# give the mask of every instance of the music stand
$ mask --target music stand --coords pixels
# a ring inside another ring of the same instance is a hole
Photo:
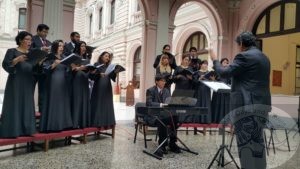
[[[218,163],[218,167],[219,166],[223,167],[232,162],[234,162],[235,166],[239,169],[239,167],[228,148],[228,145],[225,145],[225,129],[226,123],[224,119],[223,119],[221,123],[222,127],[221,126],[222,139],[222,143],[219,148],[211,162],[208,167],[208,169],[210,169],[214,162],[215,161],[219,162]],[[226,84],[222,82],[210,81],[201,81],[202,83],[214,91],[220,93],[230,93],[231,87]],[[229,162],[225,164],[225,157],[224,159],[225,149],[232,161]],[[219,156],[218,161],[217,159],[218,155]]]
[[[164,144],[166,142],[170,139],[171,134],[173,134],[172,132],[176,132],[176,130],[171,132],[170,132],[168,127],[164,122],[160,120],[160,118],[156,115],[153,115],[153,113],[157,114],[158,111],[160,115],[160,111],[168,111],[167,108],[161,107],[163,108],[157,107],[151,107],[147,108],[154,111],[150,113],[148,110],[148,114],[154,117],[161,125],[167,129],[167,136],[162,142],[152,153],[147,151],[148,150],[143,150],[144,153],[151,156],[156,158],[160,160],[162,160],[162,157],[157,156],[156,153]],[[175,136],[177,140],[178,141],[182,144],[184,148],[180,147],[179,148],[184,151],[197,155],[198,155],[198,153],[191,150],[184,144],[184,142],[177,137],[176,133],[174,133]],[[183,110],[178,110],[178,112],[181,112]],[[168,113],[173,113],[169,111]],[[194,108],[196,108],[195,106]],[[174,124],[173,125],[174,127]]]

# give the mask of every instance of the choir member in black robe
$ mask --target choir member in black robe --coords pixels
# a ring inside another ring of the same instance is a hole
[[[191,75],[185,74],[183,74],[183,70],[186,69],[187,69],[192,72],[193,72],[192,68],[189,66],[190,62],[190,60],[189,56],[183,56],[182,60],[181,65],[176,68],[173,74],[173,80],[175,84],[175,90],[179,89],[182,90],[194,90],[192,89],[193,85],[193,77],[191,73]]]
[[[27,59],[26,53],[27,54],[31,44],[32,39],[32,35],[28,32],[22,31],[17,35],[15,39],[18,46],[17,48],[8,49],[5,55],[2,65],[3,69],[9,74],[6,84],[3,103],[2,113],[0,123],[0,138],[14,138],[20,136],[31,135],[36,132],[35,121],[34,94],[34,82],[33,65],[26,61]]]
[[[173,83],[172,80],[172,69],[169,63],[169,58],[167,54],[163,54],[161,57],[160,63],[159,64],[157,68],[156,69],[156,75],[159,75],[164,77],[166,81],[165,88],[169,90],[170,91],[171,84]]]
[[[72,128],[73,124],[72,125],[71,108],[70,91],[71,83],[70,85],[71,73],[71,67],[60,63],[64,56],[62,55],[64,47],[64,44],[62,40],[57,40],[53,42],[51,49],[51,54],[48,58],[43,64],[44,70],[47,74],[46,83],[46,94],[44,107],[40,124],[41,130],[43,132],[52,132],[59,131]]]
[[[201,119],[200,122],[203,123],[210,123],[211,113],[211,89],[207,86],[200,82],[200,80],[214,80],[215,78],[214,76],[208,77],[210,78],[205,78],[205,76],[208,72],[209,74],[208,68],[208,64],[207,60],[203,60],[200,66],[200,70],[198,70],[198,72],[194,74],[194,78],[196,83],[195,88],[196,92],[195,93],[195,98],[197,98],[197,104],[195,104],[199,107],[207,107],[208,109],[208,115],[207,119]]]
[[[86,43],[83,41],[79,41],[76,45],[74,51],[74,53],[78,54],[82,59],[82,64],[80,65],[81,64],[72,65],[73,78],[72,79],[72,115],[73,127],[76,128],[84,128],[90,126],[91,115],[90,112],[90,102],[89,81],[89,73],[85,65],[90,63],[90,61],[88,57],[87,58],[86,47]]]
[[[213,92],[211,105],[212,121],[210,122],[215,123],[219,123],[225,116],[225,115],[229,113],[230,109],[229,110],[230,98],[230,93],[214,92]],[[217,81],[220,81],[228,85],[230,85],[231,80],[227,77],[222,77],[218,76]],[[222,58],[220,62],[222,66],[222,67],[226,68],[229,64],[229,60],[226,58]]]
[[[91,110],[92,126],[98,127],[111,126],[116,124],[114,112],[113,97],[111,81],[111,77],[106,74],[105,73],[105,72],[111,61],[111,57],[110,53],[106,52],[102,52],[98,60],[95,64],[95,66],[101,65],[103,64],[104,65],[100,68],[99,72],[93,72],[90,77],[94,80],[94,83],[91,96]]]
[[[163,46],[163,49],[162,54],[158,55],[157,56],[153,65],[154,68],[156,69],[160,62],[161,58],[162,55],[167,54],[169,58],[169,63],[172,69],[175,69],[177,66],[175,58],[175,56],[170,53],[170,45],[167,44]]]

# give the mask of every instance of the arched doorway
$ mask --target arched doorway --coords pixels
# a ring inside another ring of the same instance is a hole
[[[198,58],[200,58],[202,60],[208,60],[208,51],[206,49],[208,46],[208,42],[206,37],[205,34],[199,31],[198,31],[189,36],[189,37],[186,41],[184,45],[182,53],[187,53],[191,47],[196,47],[199,53]]]
[[[300,94],[300,2],[296,0],[286,0],[277,2],[271,5],[263,11],[257,19],[254,25],[252,30],[255,35],[260,39],[262,51],[268,56],[271,62],[271,83],[270,85],[272,94],[287,94],[291,95],[296,94]]]
[[[139,46],[136,50],[134,54],[133,67],[133,76],[132,80],[134,85],[136,89],[139,89],[140,88],[140,84],[141,68],[142,68],[141,65],[141,46]]]

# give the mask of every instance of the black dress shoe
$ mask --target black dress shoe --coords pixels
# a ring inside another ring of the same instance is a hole
[[[177,144],[173,143],[175,144],[171,144],[169,145],[170,151],[171,151],[175,153],[181,153],[181,149],[180,148]]]
[[[159,157],[163,157],[163,151],[160,149],[158,149],[154,154]]]
[[[160,148],[163,153],[164,154],[168,154],[168,152],[166,148],[167,147],[162,147]]]

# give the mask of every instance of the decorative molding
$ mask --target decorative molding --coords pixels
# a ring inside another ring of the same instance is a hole
[[[233,9],[238,8],[240,7],[241,0],[229,0],[228,3],[228,7],[231,8],[235,8]]]
[[[126,2],[123,2],[127,0],[119,0],[118,3],[118,7],[122,7],[125,3]]]
[[[87,8],[86,11],[86,16],[88,16],[92,14],[93,14],[94,9],[93,6],[91,6]]]
[[[103,7],[103,0],[100,0],[95,3],[97,4],[95,4],[97,9],[101,9],[99,8]]]

